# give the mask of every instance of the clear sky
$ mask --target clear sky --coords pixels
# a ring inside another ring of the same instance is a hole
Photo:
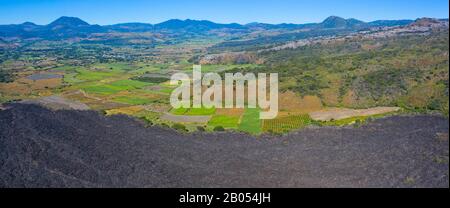
[[[349,18],[355,18],[366,21],[370,21],[382,19],[414,19],[422,17],[449,18],[449,5],[448,0],[0,0],[0,24],[16,24],[30,21],[39,24],[47,24],[61,16],[73,16],[78,17],[92,24],[101,24],[101,25],[131,22],[158,23],[170,19],[204,19],[222,23],[229,23],[233,22],[242,23],[258,22],[273,23],[302,23],[321,22],[327,17],[333,15]]]

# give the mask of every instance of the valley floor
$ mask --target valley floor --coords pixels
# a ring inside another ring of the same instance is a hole
[[[359,127],[311,127],[282,137],[262,136],[256,138],[247,134],[235,133],[205,133],[181,134],[173,130],[157,127],[145,128],[140,122],[125,116],[105,117],[94,111],[51,111],[35,105],[13,104],[0,111],[0,187],[449,187],[449,120],[443,117],[427,115],[407,116],[394,116],[373,121]]]

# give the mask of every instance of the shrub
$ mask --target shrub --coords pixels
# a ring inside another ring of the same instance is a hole
[[[13,81],[12,77],[10,73],[0,69],[0,82],[8,83]]]
[[[154,125],[153,121],[147,118],[148,117],[143,117],[140,119],[144,120],[148,127],[149,126],[153,126]]]
[[[220,126],[216,126],[214,129],[214,131],[222,132],[225,131],[224,127]]]
[[[427,108],[430,110],[439,110],[441,109],[441,105],[440,101],[436,99],[433,99],[428,103]]]
[[[354,127],[360,127],[362,123],[363,122],[359,119],[357,119],[354,124]]]
[[[201,132],[205,132],[207,130],[205,128],[201,126],[197,126],[197,130]]]
[[[176,124],[173,125],[172,128],[178,131],[188,132],[186,131],[188,131],[185,125],[176,123]]]

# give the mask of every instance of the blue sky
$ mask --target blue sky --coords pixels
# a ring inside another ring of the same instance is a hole
[[[355,18],[366,21],[385,19],[415,19],[421,17],[449,18],[448,0],[0,0],[0,24],[15,24],[29,21],[39,24],[47,24],[61,16],[76,16],[92,24],[98,24],[102,25],[129,22],[158,23],[170,19],[205,19],[222,23],[229,23],[233,22],[242,23],[258,22],[273,23],[303,23],[320,22],[328,16],[335,15],[347,18]]]

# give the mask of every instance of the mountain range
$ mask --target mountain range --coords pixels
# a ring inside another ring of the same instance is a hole
[[[381,20],[370,22],[365,22],[355,19],[346,19],[336,16],[332,16],[320,23],[300,24],[276,24],[252,23],[243,25],[235,23],[227,24],[221,24],[205,20],[185,20],[173,19],[158,24],[136,23],[126,23],[102,26],[98,25],[92,25],[76,17],[61,17],[47,25],[38,25],[30,22],[26,22],[22,24],[0,25],[0,38],[6,39],[9,38],[18,38],[22,39],[33,38],[51,39],[82,38],[97,33],[120,32],[140,32],[171,33],[175,32],[184,33],[205,33],[216,30],[233,31],[239,31],[272,30],[288,30],[311,29],[329,30],[332,29],[347,29],[356,30],[365,29],[373,27],[396,26],[406,25],[415,21],[411,20]]]

